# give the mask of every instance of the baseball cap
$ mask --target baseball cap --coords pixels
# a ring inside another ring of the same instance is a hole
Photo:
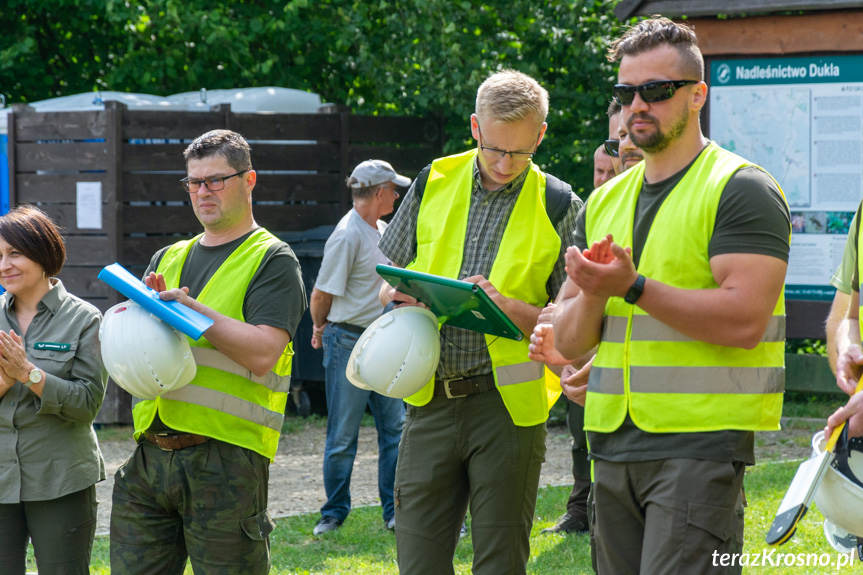
[[[363,188],[378,185],[387,182],[392,182],[401,187],[408,187],[411,183],[411,179],[397,174],[393,167],[388,162],[381,160],[367,160],[357,165],[354,169],[349,180],[351,188]]]

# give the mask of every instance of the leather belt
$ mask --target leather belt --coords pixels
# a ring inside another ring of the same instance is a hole
[[[143,433],[144,439],[165,451],[172,451],[203,444],[210,439],[209,437],[195,434],[157,434],[147,431]]]
[[[335,327],[354,333],[360,335],[365,332],[365,328],[351,324],[347,323],[338,322],[334,322],[332,325]]]
[[[485,374],[468,378],[443,379],[445,380],[436,379],[434,385],[434,396],[445,396],[451,399],[472,395],[494,390],[496,389],[494,378],[492,374]]]

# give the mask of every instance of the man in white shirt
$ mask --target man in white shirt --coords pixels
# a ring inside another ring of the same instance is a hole
[[[351,352],[360,335],[381,313],[383,309],[378,297],[382,279],[375,271],[375,265],[390,263],[376,246],[387,225],[378,218],[393,212],[395,200],[399,197],[398,186],[407,187],[412,183],[409,178],[397,174],[389,163],[379,160],[368,160],[357,165],[347,183],[352,194],[354,206],[341,220],[326,243],[319,273],[311,295],[310,309],[313,322],[312,348],[324,347],[324,359],[328,416],[323,470],[327,501],[321,509],[321,517],[313,532],[318,535],[340,528],[350,511],[350,479],[357,448],[359,427],[367,404],[374,418],[378,434],[379,457],[378,484],[386,529],[392,530],[395,526],[393,492],[394,478],[404,416],[403,401],[354,387],[346,378],[345,371]]]

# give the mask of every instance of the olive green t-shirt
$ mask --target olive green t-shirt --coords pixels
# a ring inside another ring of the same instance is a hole
[[[253,325],[266,325],[286,330],[293,337],[301,318],[307,307],[307,301],[298,260],[287,243],[280,242],[269,246],[258,269],[253,276],[245,295],[243,306],[244,322]],[[180,286],[189,287],[189,296],[196,298],[215,273],[233,252],[252,234],[254,230],[239,238],[220,246],[202,246],[199,241],[191,248],[181,271]],[[155,271],[165,253],[172,246],[167,246],[153,256],[145,274]],[[149,429],[155,432],[169,431],[157,415]]]
[[[733,253],[752,253],[777,257],[787,262],[790,248],[790,214],[786,203],[774,180],[765,172],[755,167],[744,167],[737,172],[728,180],[719,201],[714,229],[708,248],[709,257]],[[638,428],[628,415],[622,425],[612,433],[587,432],[592,457],[615,462],[683,458],[703,459],[722,462],[739,461],[750,464],[754,463],[754,432],[728,430],[713,432],[665,433],[649,433]],[[662,203],[690,168],[691,164],[666,180],[652,184],[644,183],[635,210],[632,253],[634,263],[638,266],[642,250],[654,219]],[[579,215],[575,235],[575,245],[582,249],[587,248],[584,224],[589,202]]]

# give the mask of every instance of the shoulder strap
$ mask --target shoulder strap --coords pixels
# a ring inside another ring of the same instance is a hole
[[[573,191],[571,185],[550,174],[546,173],[546,209],[549,219],[555,228],[566,213],[571,203]]]
[[[423,196],[424,190],[427,184],[431,167],[431,163],[421,170],[415,180],[414,192],[417,198],[421,201]]]
[[[573,194],[571,185],[550,174],[546,173],[546,212],[552,224],[555,228],[567,211],[571,203]],[[415,180],[415,185],[414,192],[418,200],[422,201],[423,193],[428,181],[431,165],[428,165],[419,173]]]

